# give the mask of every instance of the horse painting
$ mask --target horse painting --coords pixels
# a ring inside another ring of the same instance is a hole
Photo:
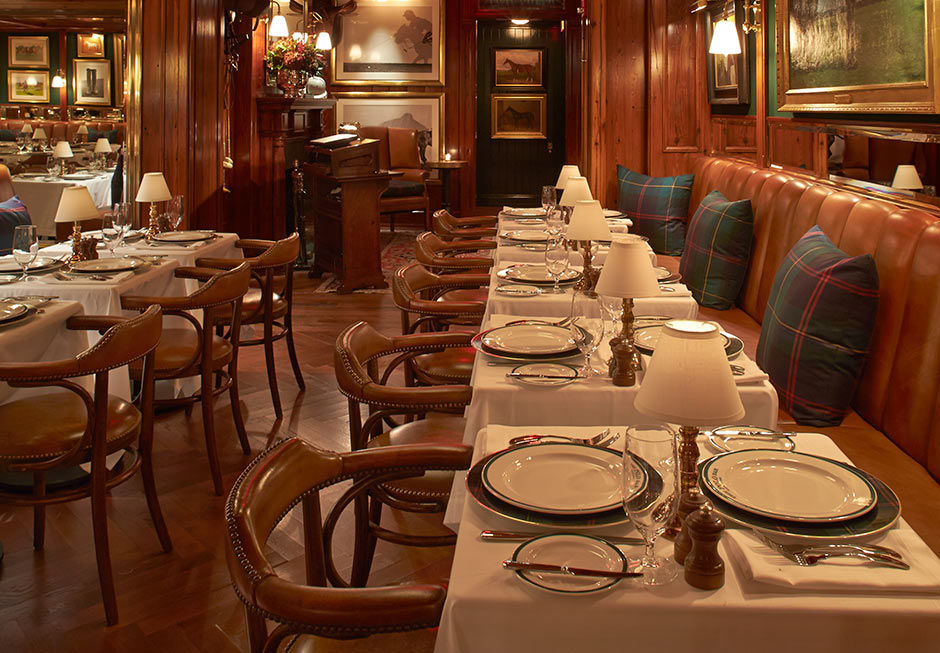
[[[492,94],[491,136],[495,138],[546,138],[546,97],[542,95],[518,96]]]
[[[494,52],[495,60],[495,86],[540,86],[542,82],[542,51],[538,49],[515,49],[507,50],[497,48]]]

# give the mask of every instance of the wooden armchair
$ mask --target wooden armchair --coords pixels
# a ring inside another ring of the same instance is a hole
[[[333,558],[333,538],[337,522],[345,507],[389,482],[418,477],[432,470],[438,473],[468,468],[473,450],[465,445],[387,447],[377,450],[336,453],[320,450],[296,437],[283,441],[259,456],[244,470],[229,495],[225,510],[228,568],[236,594],[245,605],[250,652],[275,652],[286,639],[306,634],[335,639],[362,638],[377,634],[432,628],[438,624],[446,595],[446,587],[434,584],[415,584],[364,588],[364,582],[352,587],[340,577]],[[279,576],[265,549],[265,543],[282,518],[297,504],[302,504],[306,583],[294,582]],[[354,482],[321,522],[320,491],[352,478]],[[278,625],[269,633],[267,619]],[[302,640],[291,643],[303,647]]]
[[[419,134],[415,129],[378,126],[361,126],[358,133],[363,138],[373,138],[379,140],[379,168],[401,173],[401,176],[391,180],[388,188],[380,198],[380,213],[389,215],[390,230],[394,232],[394,215],[398,213],[419,211],[423,213],[423,222],[425,230],[430,228],[430,203],[426,183],[429,172],[422,167],[421,152],[419,148]]]
[[[450,242],[446,242],[432,232],[424,232],[416,238],[415,259],[431,271],[437,273],[468,271],[482,272],[490,269],[493,264],[493,258],[482,253],[488,250],[495,250],[497,246],[496,241],[482,240],[462,240]]]
[[[433,232],[444,241],[480,239],[497,236],[498,217],[494,216],[456,217],[451,214],[445,209],[441,209],[433,213]]]

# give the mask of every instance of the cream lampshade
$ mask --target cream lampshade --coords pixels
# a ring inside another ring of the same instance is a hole
[[[697,465],[699,452],[696,440],[699,426],[732,424],[742,419],[745,413],[727,358],[719,328],[716,323],[691,320],[669,320],[663,327],[648,368],[635,398],[634,406],[638,412],[662,421],[680,424],[679,435],[680,485],[683,497],[697,485]]]
[[[47,137],[45,132],[42,127],[38,127],[32,132],[32,136],[33,140],[45,140]]]
[[[729,18],[718,22],[715,26],[709,48],[709,53],[717,55],[734,55],[742,53],[741,46],[734,20]]]
[[[88,130],[87,125],[83,124],[81,124],[78,128],[76,132],[78,134],[82,135],[86,135],[88,134]]]
[[[604,217],[603,210],[598,201],[585,199],[576,201],[566,232],[568,240],[584,241],[589,240],[611,240],[611,233]]]
[[[572,177],[578,177],[582,176],[577,165],[567,164],[568,165],[563,165],[555,185],[556,189],[560,189],[564,190],[567,184],[568,179]]]
[[[578,200],[590,200],[594,199],[589,188],[586,178],[582,176],[573,176],[568,178],[561,197],[559,201],[559,206],[573,207]]]
[[[143,175],[135,201],[139,203],[146,202],[150,202],[149,224],[145,231],[147,238],[152,238],[159,233],[159,229],[156,205],[157,202],[167,201],[171,199],[171,195],[162,172],[148,172]]]
[[[53,150],[52,155],[55,158],[72,158],[74,155],[68,142],[64,140],[57,142]]]
[[[21,133],[28,134],[32,134],[33,130],[32,126],[28,123],[24,123],[21,129]]]
[[[272,19],[268,32],[268,36],[274,38],[280,38],[287,37],[289,34],[286,19],[283,15],[275,15]]]
[[[72,237],[72,255],[69,260],[73,262],[82,260],[81,249],[82,236],[79,221],[96,218],[100,215],[87,187],[83,186],[71,186],[63,189],[54,219],[55,223],[74,222]]]
[[[112,150],[111,145],[107,138],[102,137],[97,139],[95,144],[94,153],[99,154],[109,154]]]
[[[315,43],[315,49],[323,51],[331,50],[333,46],[332,45],[330,34],[325,31],[321,31],[317,36]]]
[[[911,190],[919,190],[923,189],[923,185],[915,166],[911,165],[898,165],[894,178],[892,182],[892,187],[896,189]]]
[[[634,345],[634,325],[633,298],[656,296],[660,294],[659,285],[644,241],[637,235],[624,235],[616,238],[613,242],[595,288],[597,294],[621,298],[623,305],[621,332],[610,341],[613,358],[609,373],[615,386],[632,386],[636,380],[636,372],[641,369],[640,357]]]

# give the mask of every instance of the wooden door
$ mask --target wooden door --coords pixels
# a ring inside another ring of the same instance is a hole
[[[539,204],[541,186],[554,183],[565,160],[565,38],[559,22],[534,21],[524,26],[514,26],[507,20],[479,21],[477,35],[477,150],[476,168],[477,204],[481,206],[524,205]]]

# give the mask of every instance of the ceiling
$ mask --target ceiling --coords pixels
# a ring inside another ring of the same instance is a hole
[[[1,0],[0,5],[0,31],[55,31],[59,30],[82,31],[92,30],[101,32],[126,31],[127,0]]]

